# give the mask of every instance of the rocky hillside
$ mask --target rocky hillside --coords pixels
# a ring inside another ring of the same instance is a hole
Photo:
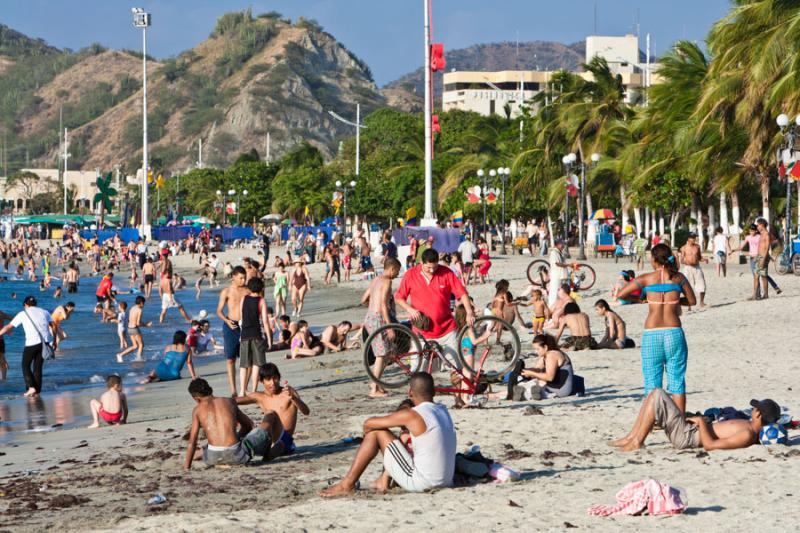
[[[354,119],[356,102],[361,103],[363,115],[387,103],[374,83],[368,67],[314,22],[301,19],[293,23],[274,13],[254,17],[247,11],[223,15],[207,40],[176,57],[159,62],[148,61],[148,118],[153,166],[171,170],[182,170],[195,163],[199,138],[203,140],[205,165],[226,165],[240,153],[254,148],[264,155],[267,132],[271,138],[271,155],[275,157],[304,139],[332,156],[341,138],[352,133],[352,128],[333,120],[328,110]],[[134,53],[109,51],[99,47],[76,54],[57,53],[72,58],[35,89],[33,99],[19,103],[12,125],[6,121],[17,145],[25,147],[31,164],[52,165],[58,159],[58,111],[62,109],[66,126],[72,129],[70,137],[71,166],[110,168],[120,164],[126,172],[134,172],[141,155],[141,58]],[[7,75],[0,74],[0,90]]]
[[[446,50],[447,70],[485,70],[490,71],[523,69],[556,70],[560,69],[577,70],[585,60],[585,43],[581,42],[569,45],[553,42],[535,41],[522,43],[507,42],[475,45],[464,49]],[[424,71],[421,67],[384,86],[383,93],[399,101],[413,102],[421,102],[424,92]],[[434,91],[437,98],[442,94],[442,73],[436,73],[434,80]]]

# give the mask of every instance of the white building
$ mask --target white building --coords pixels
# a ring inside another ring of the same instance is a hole
[[[58,169],[22,169],[22,172],[29,172],[37,175],[38,179],[27,180],[23,183],[15,183],[9,186],[8,178],[0,177],[0,198],[12,201],[14,206],[14,214],[26,213],[30,207],[31,199],[38,194],[50,192],[56,190],[63,193],[63,184],[60,179]],[[84,206],[88,206],[97,192],[96,183],[97,171],[69,170],[66,173],[66,182],[68,190],[74,188],[73,204],[69,209],[78,208],[82,201]],[[89,211],[93,211],[93,206]]]
[[[452,71],[444,74],[443,109],[447,111],[453,109],[472,111],[484,115],[496,115],[505,116],[507,111],[514,117],[520,115],[520,102],[528,102],[538,93],[545,90],[556,71]],[[648,67],[645,62],[640,61],[639,39],[631,34],[623,37],[589,36],[586,40],[586,64],[596,55],[605,58],[611,70],[622,77],[626,101],[632,102],[638,99],[645,84]],[[661,82],[656,73],[657,65],[650,64],[651,84]],[[591,79],[591,74],[583,72],[576,72],[587,80]]]

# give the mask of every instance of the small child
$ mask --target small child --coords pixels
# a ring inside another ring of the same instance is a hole
[[[116,317],[117,327],[117,331],[120,342],[120,350],[124,349],[128,347],[128,344],[126,336],[128,332],[128,326],[127,303],[124,301],[120,301],[118,305],[118,311]]]
[[[531,292],[531,300],[530,304],[533,308],[533,313],[532,326],[534,335],[544,333],[544,325],[546,320],[550,318],[551,313],[546,301],[544,300],[542,290],[536,289]]]
[[[109,424],[124,424],[127,422],[128,410],[127,400],[122,388],[122,381],[119,375],[109,375],[106,380],[107,391],[100,398],[100,400],[92,399],[90,403],[90,407],[94,421],[88,428],[100,428],[99,417]]]

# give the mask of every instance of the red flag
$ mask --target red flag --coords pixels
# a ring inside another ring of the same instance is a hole
[[[787,176],[786,168],[783,162],[781,160],[779,167],[779,177],[783,178]]]
[[[795,180],[800,179],[800,162],[796,162],[791,168],[790,170],[790,174]],[[786,175],[784,170],[784,176]]]

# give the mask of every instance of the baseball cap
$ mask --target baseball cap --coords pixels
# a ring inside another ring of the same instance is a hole
[[[751,406],[757,408],[761,414],[762,421],[766,424],[771,424],[776,422],[780,417],[780,408],[776,402],[770,399],[760,400],[753,399],[749,402]]]

